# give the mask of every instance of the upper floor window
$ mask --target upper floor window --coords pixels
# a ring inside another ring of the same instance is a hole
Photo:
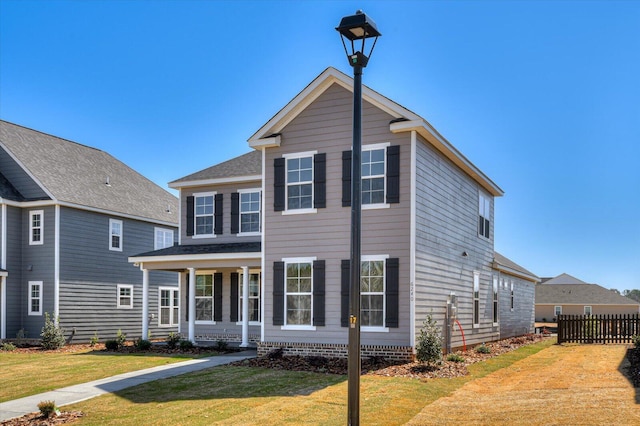
[[[186,235],[196,238],[213,237],[223,232],[223,194],[219,194],[214,192],[207,192],[205,193],[195,193],[191,196],[186,196]]]
[[[363,209],[387,207],[391,204],[399,203],[400,197],[400,146],[387,143],[367,145],[362,147],[361,160],[361,202]],[[352,150],[342,152],[342,207],[351,206],[351,196]]]
[[[385,203],[385,195],[386,147],[368,149],[365,147],[362,151],[361,161],[362,193],[361,205],[381,204]]]
[[[38,210],[36,211],[30,211],[29,216],[30,231],[29,244],[32,245],[38,245],[43,244],[43,223],[44,215],[42,210]]]
[[[133,285],[118,285],[117,288],[118,297],[117,298],[117,308],[122,309],[133,309]]]
[[[239,230],[241,234],[250,233],[260,233],[260,214],[261,208],[260,191],[256,190],[250,190],[248,191],[241,191],[239,194]]]
[[[490,208],[491,202],[490,197],[481,192],[480,191],[479,198],[478,223],[478,234],[483,237],[490,238]]]
[[[109,221],[109,236],[110,238],[109,249],[115,251],[122,251],[123,226],[123,222],[121,220],[111,219]]]
[[[174,240],[174,231],[170,229],[160,228],[155,227],[155,231],[154,244],[154,249],[157,250],[173,246]]]
[[[30,281],[29,284],[28,310],[28,315],[42,315],[42,281]]]
[[[202,194],[194,194],[195,202],[195,235],[213,235],[214,231],[213,229],[214,225],[214,193],[204,193]]]
[[[274,159],[274,210],[289,213],[304,213],[315,212],[317,208],[326,208],[326,153],[308,152],[282,155],[283,157]]]

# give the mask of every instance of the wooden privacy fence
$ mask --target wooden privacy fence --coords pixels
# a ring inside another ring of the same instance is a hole
[[[633,336],[640,334],[640,314],[620,314],[618,315],[558,315],[558,343],[572,342],[577,343],[630,343]]]

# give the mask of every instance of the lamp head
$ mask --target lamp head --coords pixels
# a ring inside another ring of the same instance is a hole
[[[381,34],[378,30],[375,22],[359,9],[355,15],[344,17],[336,29],[340,34],[346,54],[349,60],[351,66],[359,66],[366,67],[366,66],[374,48],[378,38]],[[364,54],[365,46],[365,41],[369,38],[375,38],[368,54]],[[350,41],[351,51],[348,50],[346,40]],[[361,44],[359,50],[357,45],[360,40]]]

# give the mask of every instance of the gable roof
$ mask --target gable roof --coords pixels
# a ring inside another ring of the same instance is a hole
[[[542,284],[548,285],[549,284],[589,284],[585,282],[565,273],[563,273],[553,278],[547,278],[543,279]]]
[[[43,191],[50,195],[53,201],[68,206],[124,215],[143,220],[149,220],[171,225],[178,225],[178,199],[171,194],[107,153],[100,150],[0,120],[0,148],[4,149],[22,169],[24,169]]]
[[[250,152],[215,165],[173,181],[168,184],[172,188],[179,188],[187,186],[194,186],[207,185],[232,181],[236,182],[241,181],[260,180],[262,173],[262,157],[260,151],[254,150]]]
[[[640,305],[639,303],[629,298],[620,295],[614,291],[606,289],[596,284],[542,284],[536,285],[535,292],[535,304],[552,304],[556,305],[567,304],[590,305]]]
[[[536,276],[536,275],[497,252],[495,252],[494,257],[493,268],[511,275],[536,283],[540,281],[540,278]]]
[[[438,151],[459,167],[493,196],[500,196],[504,194],[503,190],[471,162],[436,130],[432,125],[423,118],[363,84],[362,89],[363,100],[386,112],[394,118],[390,124],[390,131],[394,133],[415,131]],[[314,80],[253,135],[248,140],[250,146],[256,149],[263,147],[280,146],[280,134],[285,127],[308,106],[330,87],[335,84],[353,92],[353,79],[345,74],[330,66]]]

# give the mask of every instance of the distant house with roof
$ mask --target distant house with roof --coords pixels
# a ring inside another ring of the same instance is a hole
[[[640,303],[619,294],[615,291],[607,289],[599,285],[587,283],[568,274],[564,273],[556,277],[543,279],[535,288],[535,322],[555,322],[558,315],[590,315],[613,314],[636,314],[640,312]]]
[[[60,324],[75,341],[87,341],[96,333],[100,339],[113,338],[119,328],[129,336],[159,336],[178,331],[178,284],[176,272],[148,272],[140,265],[135,266],[126,261],[131,254],[172,246],[177,239],[178,209],[177,198],[104,151],[46,134],[4,121],[0,121],[0,338],[14,338],[21,329],[30,338],[39,338],[46,312],[59,317]]]

